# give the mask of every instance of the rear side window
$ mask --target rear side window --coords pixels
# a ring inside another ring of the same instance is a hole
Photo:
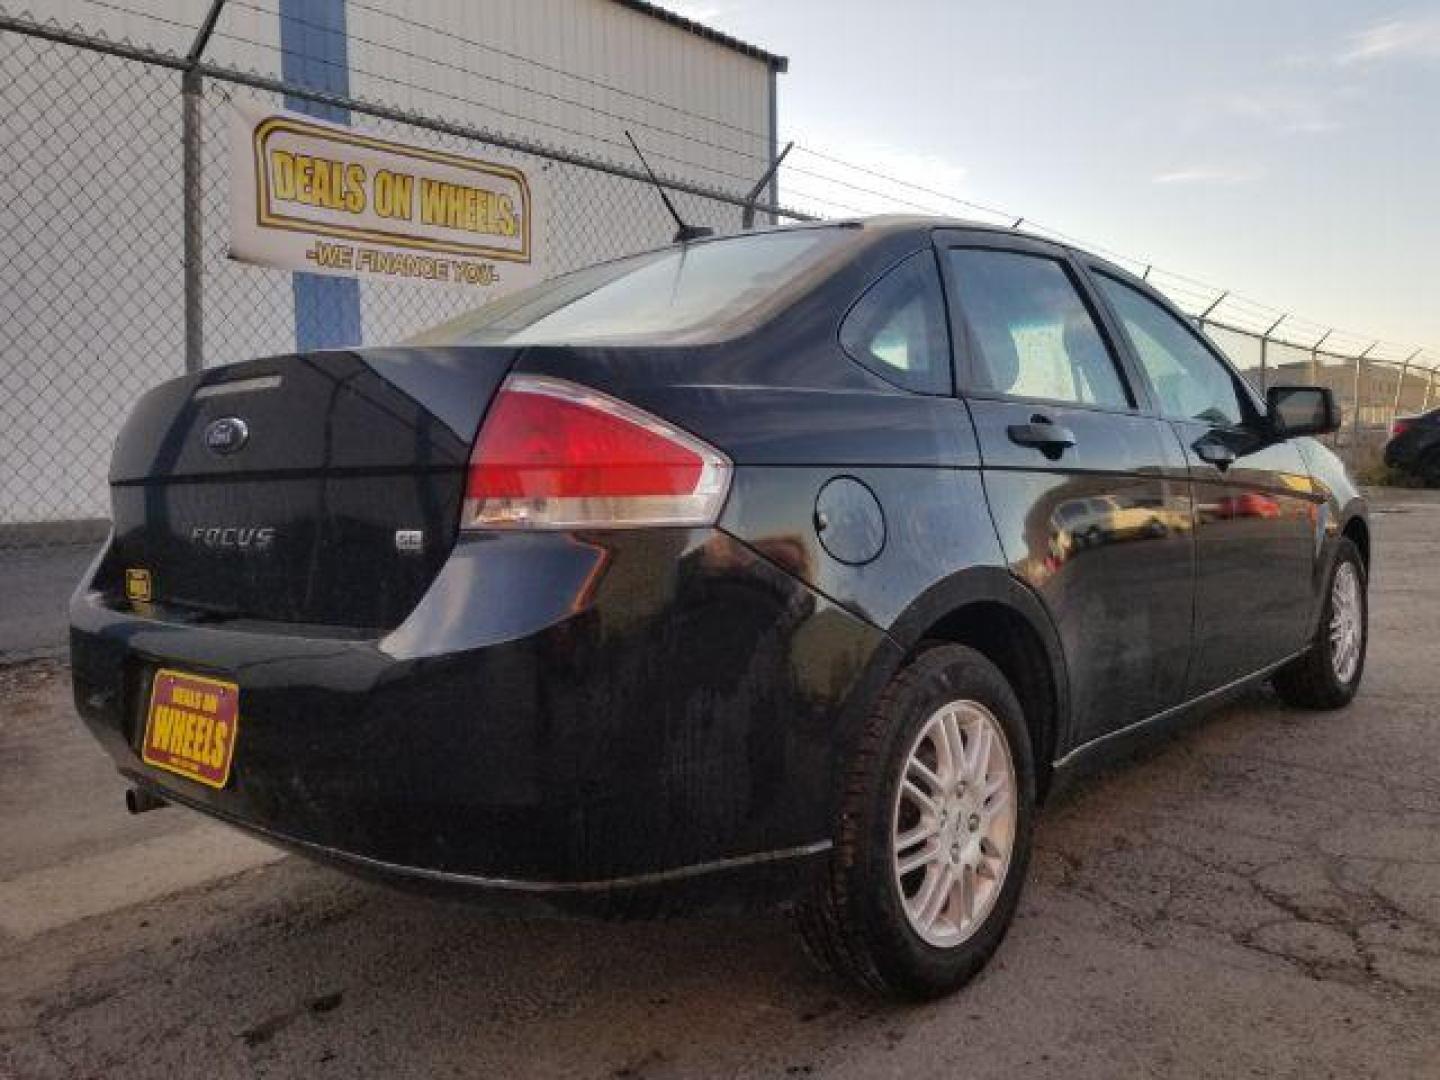
[[[951,391],[950,350],[942,290],[933,253],[929,249],[907,258],[874,284],[849,312],[840,331],[841,346],[854,360],[893,384],[922,393],[943,394]]]
[[[1177,317],[1138,291],[1101,273],[1093,277],[1120,320],[1167,416],[1223,425],[1237,425],[1244,419],[1239,396],[1232,374]]]
[[[974,388],[1025,397],[1127,409],[1131,404],[1113,357],[1064,265],[1049,257],[995,250],[953,248],[946,253],[958,293],[957,299],[971,336]]]

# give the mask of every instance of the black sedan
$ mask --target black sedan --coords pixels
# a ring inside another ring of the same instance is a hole
[[[1416,416],[1396,417],[1391,426],[1391,436],[1384,450],[1385,465],[1419,478],[1429,486],[1440,486],[1440,408]]]
[[[281,356],[203,371],[146,393],[118,438],[111,470],[114,534],[72,601],[72,656],[77,709],[132,784],[133,809],[180,803],[303,853],[365,874],[482,897],[620,914],[735,899],[792,905],[813,955],[868,987],[911,998],[947,992],[973,976],[1002,941],[1025,881],[1035,811],[1060,780],[1132,739],[1262,679],[1297,707],[1338,708],[1354,696],[1364,670],[1370,537],[1364,504],[1336,458],[1311,436],[1340,422],[1327,390],[1275,387],[1261,400],[1183,316],[1143,282],[1086,253],[1008,231],[925,219],[885,219],[808,226],[691,242],[583,270],[491,304],[400,347]]]

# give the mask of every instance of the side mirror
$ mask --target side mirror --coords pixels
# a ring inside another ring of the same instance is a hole
[[[1267,391],[1267,417],[1271,432],[1276,438],[1283,439],[1306,435],[1319,435],[1337,431],[1341,425],[1341,414],[1333,393],[1328,387],[1274,386]]]

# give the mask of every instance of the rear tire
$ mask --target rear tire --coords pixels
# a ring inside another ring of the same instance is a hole
[[[1011,924],[1025,878],[1031,850],[1035,778],[1028,730],[1017,697],[1000,671],[980,653],[959,645],[935,645],[918,654],[888,685],[867,720],[847,772],[830,865],[820,889],[798,912],[799,929],[808,954],[825,969],[865,988],[891,997],[926,999],[952,992],[970,980],[994,953]]]
[[[1337,709],[1349,703],[1357,692],[1363,673],[1368,641],[1368,584],[1365,565],[1355,544],[1342,536],[1326,583],[1325,600],[1316,634],[1307,652],[1275,673],[1271,682],[1283,702],[1296,707],[1319,710]]]

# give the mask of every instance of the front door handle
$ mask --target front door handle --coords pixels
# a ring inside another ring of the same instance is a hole
[[[1069,429],[1056,424],[1044,416],[1036,414],[1029,423],[1008,425],[1007,432],[1010,440],[1018,445],[1039,449],[1048,457],[1052,459],[1058,458],[1064,451],[1077,443],[1074,433]]]
[[[1193,446],[1194,451],[1200,459],[1223,471],[1229,468],[1237,459],[1237,455],[1233,449],[1220,440],[1207,436],[1197,441]]]

